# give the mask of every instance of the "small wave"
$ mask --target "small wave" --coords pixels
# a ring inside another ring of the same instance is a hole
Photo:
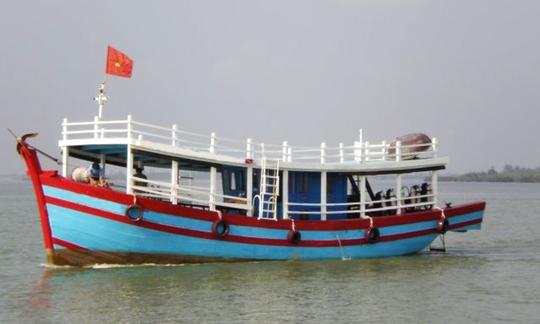
[[[142,264],[97,264],[86,266],[85,267],[85,268],[96,269],[105,269],[120,268],[124,268],[145,267],[177,267],[184,266],[184,264],[166,264],[148,263],[144,263]]]
[[[41,263],[40,266],[45,268],[48,269],[70,269],[75,267],[68,265],[59,265],[49,264]]]

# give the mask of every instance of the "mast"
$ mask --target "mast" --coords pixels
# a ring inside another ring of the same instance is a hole
[[[103,110],[104,105],[108,98],[107,97],[105,93],[105,88],[106,84],[105,81],[101,83],[100,84],[98,94],[94,99],[94,100],[98,102],[98,118],[100,119],[102,118]]]

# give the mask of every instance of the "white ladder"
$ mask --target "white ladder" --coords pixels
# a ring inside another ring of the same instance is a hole
[[[279,160],[273,161],[268,161],[265,157],[262,161],[259,196],[259,214],[258,219],[268,219],[277,220],[277,199],[279,195],[280,178],[279,175]]]

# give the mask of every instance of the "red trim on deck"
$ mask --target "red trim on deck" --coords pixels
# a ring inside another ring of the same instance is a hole
[[[133,196],[108,189],[80,183],[58,176],[47,175],[40,178],[43,184],[92,197],[127,205],[133,204]],[[214,221],[218,219],[217,213],[211,211],[186,207],[156,200],[137,198],[137,203],[146,209],[170,215],[208,221]],[[299,230],[343,230],[366,229],[371,225],[369,219],[345,219],[343,220],[309,221],[295,220],[295,227]],[[441,216],[441,210],[432,210],[388,216],[373,217],[374,226],[381,227],[400,225],[432,220],[438,220]],[[224,214],[222,218],[230,224],[273,229],[291,229],[291,220],[259,220],[255,217],[248,217],[244,215]],[[477,202],[443,209],[446,217],[453,217],[485,209],[485,202]]]

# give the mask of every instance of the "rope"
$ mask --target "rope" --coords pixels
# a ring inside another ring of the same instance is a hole
[[[441,217],[444,219],[446,219],[446,217],[443,209],[437,206],[435,208],[436,210],[440,210],[441,212]]]

